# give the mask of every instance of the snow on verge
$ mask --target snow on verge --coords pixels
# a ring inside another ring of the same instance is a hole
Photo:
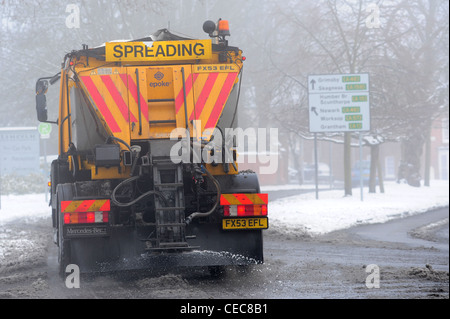
[[[328,190],[319,192],[319,200],[315,200],[315,192],[279,199],[269,203],[269,217],[270,223],[269,227],[284,233],[297,233],[302,230],[311,235],[322,234],[364,223],[381,223],[393,219],[424,212],[430,209],[447,206],[449,205],[449,181],[431,181],[431,186],[417,188],[393,182],[385,182],[385,194],[376,193],[372,194],[367,193],[367,188],[364,189],[364,201],[361,201],[359,189],[355,188],[351,197],[344,197],[344,190]],[[46,201],[44,194],[31,194],[27,195],[10,195],[1,197],[0,225],[18,219],[34,220],[51,216],[51,210]],[[283,185],[281,189],[287,189]]]
[[[45,194],[28,194],[26,195],[13,195],[1,196],[0,221],[0,225],[18,219],[26,218],[27,220],[31,220],[48,217],[51,217],[51,209],[48,204],[45,200]]]
[[[0,221],[0,268],[4,274],[8,269],[27,268],[31,269],[36,265],[45,261],[47,241],[47,237],[33,230],[33,227],[25,227],[26,223],[33,223],[44,218],[50,218],[51,214],[51,209],[45,199],[45,194],[30,194],[26,195],[15,195],[1,196]],[[13,223],[20,220],[20,223]],[[17,229],[16,225],[21,225]]]
[[[270,202],[269,196],[269,213],[270,227],[279,232],[295,234],[302,231],[312,235],[318,235],[364,223],[382,223],[395,218],[399,218],[423,212],[435,208],[449,206],[449,181],[432,181],[430,187],[415,188],[405,184],[400,184],[393,182],[385,182],[385,194],[378,193],[370,194],[364,188],[364,200],[360,201],[360,189],[353,189],[353,196],[344,197],[344,190],[319,191],[319,200],[315,200],[315,192],[283,198]]]

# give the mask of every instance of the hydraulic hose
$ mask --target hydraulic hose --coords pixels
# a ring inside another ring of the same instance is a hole
[[[109,136],[106,141],[106,145],[107,144],[111,141],[109,140],[114,140],[123,144],[130,152],[131,153],[132,153],[132,149],[128,143],[127,143],[123,140],[114,136]]]
[[[111,200],[116,206],[123,207],[128,207],[138,202],[144,198],[150,195],[156,195],[162,198],[166,206],[167,206],[167,201],[163,194],[161,192],[155,191],[149,191],[142,194],[142,195],[135,199],[130,202],[125,203],[119,202],[116,198],[116,193],[119,188],[126,184],[134,181],[138,179],[140,176],[133,176],[123,181],[116,186],[113,191],[111,195]]]
[[[141,152],[141,147],[136,145],[131,146],[123,140],[114,136],[109,136],[106,141],[107,145],[111,140],[114,140],[122,144],[128,149],[131,154],[132,158],[132,166],[130,172],[130,176],[132,176],[134,172],[139,156],[140,150]]]
[[[132,163],[132,166],[130,172],[130,176],[132,176],[134,175],[134,171],[138,160],[139,159],[139,155],[141,151],[141,147],[137,145],[133,145],[131,148],[132,152],[131,150],[132,157],[134,154],[134,159]]]
[[[203,213],[201,212],[195,212],[190,215],[186,218],[186,225],[190,224],[194,218],[202,217],[206,217],[213,213],[216,209],[220,202],[221,192],[220,184],[219,183],[215,177],[206,169],[205,170],[205,171],[207,175],[212,181],[216,188],[217,192],[216,202],[215,203],[213,207],[208,211]]]

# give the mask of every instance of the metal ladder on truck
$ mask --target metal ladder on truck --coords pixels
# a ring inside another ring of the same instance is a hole
[[[189,246],[186,240],[185,205],[184,193],[183,172],[181,164],[175,164],[169,159],[155,159],[153,162],[153,182],[154,190],[165,197],[154,194],[155,212],[155,219],[156,235],[152,247],[147,250],[188,250],[193,248]]]

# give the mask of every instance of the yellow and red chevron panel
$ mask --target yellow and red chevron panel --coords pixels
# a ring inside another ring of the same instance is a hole
[[[175,116],[176,116],[177,127],[182,128],[186,128],[185,113],[185,109],[186,107],[188,116],[194,108],[193,84],[196,80],[197,76],[192,73],[192,65],[181,65],[179,66],[173,66],[173,80]],[[183,80],[182,67],[184,70],[184,87],[183,84]],[[192,124],[188,123],[189,127],[192,133]],[[186,102],[184,96],[186,93]]]
[[[108,222],[109,218],[110,204],[110,200],[103,199],[99,200],[83,200],[65,201],[61,201],[61,212],[63,215],[64,224],[71,224],[94,223],[104,223]]]
[[[130,113],[135,114],[136,120],[131,121],[131,139],[148,139],[149,133],[149,113],[147,99],[147,67],[142,67],[136,68],[132,67],[128,67],[126,76],[125,74],[121,75],[122,80],[128,90],[128,102]],[[138,101],[140,102],[141,114],[141,124],[142,130],[139,135],[139,106]],[[138,91],[136,69],[138,69],[139,77],[139,93]]]
[[[258,193],[246,194],[239,193],[235,194],[222,194],[220,200],[220,204],[223,205],[246,205],[259,204],[263,204],[267,205],[268,203],[268,194],[264,194]]]
[[[81,200],[65,201],[61,201],[61,213],[67,213],[74,212],[72,213],[83,212],[107,211],[110,211],[110,200],[106,199],[100,199],[94,200]]]
[[[220,205],[222,205],[224,209],[224,216],[229,217],[262,216],[267,216],[268,212],[268,194],[246,194],[238,193],[236,194],[222,194],[220,200]]]
[[[162,120],[154,115],[150,119],[149,107],[149,101],[161,99],[166,100],[173,99],[176,127],[185,128],[186,109],[190,128],[193,132],[192,121],[201,120],[201,128],[196,128],[201,132],[214,129],[217,124],[232,90],[238,79],[239,69],[234,65],[210,65],[206,66],[174,65],[174,66],[159,68],[166,73],[166,82],[173,78],[173,96],[161,93],[154,96],[149,96],[149,81],[154,81],[151,77],[153,67],[116,67],[93,70],[80,71],[80,79],[96,111],[110,133],[128,142],[133,139],[159,138],[157,125],[153,127],[150,133],[149,121]],[[167,137],[167,126],[164,131],[161,125],[161,137]],[[139,93],[137,82],[136,69],[139,76]],[[184,81],[183,83],[182,68],[184,72]],[[173,73],[169,76],[170,68]],[[159,92],[155,88],[154,93]]]
[[[214,129],[222,113],[229,96],[234,86],[237,81],[238,71],[234,69],[225,71],[221,71],[212,67],[206,71],[192,71],[185,66],[185,86],[187,101],[187,113],[189,122],[197,120],[201,120],[201,133],[206,129]],[[174,84],[175,94],[175,107],[178,123],[185,123],[185,116],[184,93],[182,83],[178,77],[174,77],[179,80]]]
[[[109,68],[107,74],[102,74],[96,71],[86,72],[80,72],[80,78],[89,97],[101,120],[104,121],[106,130],[118,137],[126,141],[130,141],[130,127],[131,123],[136,123],[132,126],[137,126],[139,116],[137,104],[137,97],[136,78],[135,74],[131,74],[129,69],[116,67],[118,68]],[[142,95],[146,93],[141,91],[140,97],[141,101],[141,116],[143,125],[148,127],[148,108],[146,98]]]

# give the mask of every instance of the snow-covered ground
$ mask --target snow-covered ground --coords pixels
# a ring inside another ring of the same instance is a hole
[[[1,196],[0,219],[0,225],[6,222],[9,222],[18,219],[37,219],[51,216],[51,210],[48,204],[45,200],[45,194],[29,194],[25,195],[15,195]]]
[[[360,196],[360,189],[353,189],[353,196],[344,197],[344,190],[335,190],[319,191],[319,200],[315,200],[315,192],[284,198],[271,202],[269,196],[269,216],[270,226],[280,231],[293,234],[308,234],[313,235],[322,234],[364,223],[382,223],[395,218],[400,218],[424,212],[430,209],[447,206],[449,205],[449,181],[431,181],[431,186],[417,188],[404,184],[399,184],[395,182],[385,182],[385,193],[380,194],[377,186],[377,193],[368,194],[368,189],[364,187],[363,202]],[[269,186],[261,189],[267,192],[277,190],[277,187]],[[280,190],[285,190],[287,186],[281,186]]]
[[[344,197],[344,190],[321,190],[319,194],[319,200],[315,200],[315,192],[283,198],[269,203],[269,213],[270,227],[282,232],[308,234],[312,235],[326,233],[364,223],[378,223],[419,213],[424,212],[430,209],[449,205],[449,181],[431,181],[431,186],[417,188],[393,182],[385,182],[385,194],[378,193],[370,194],[364,188],[364,200],[361,202],[359,189],[355,188],[351,197]],[[44,194],[32,194],[28,195],[10,195],[1,197],[0,225],[18,219],[25,219],[30,220],[50,217],[51,211]],[[263,192],[291,189],[299,186],[282,185],[284,186],[269,186],[261,188]]]

